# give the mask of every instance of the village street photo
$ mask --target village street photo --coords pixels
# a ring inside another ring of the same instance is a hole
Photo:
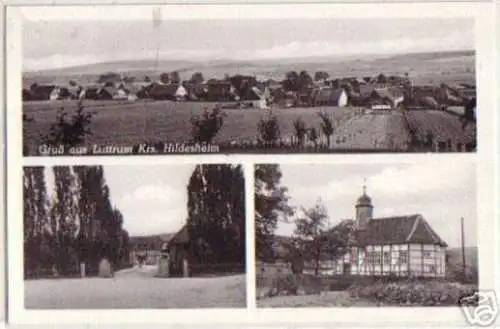
[[[237,19],[163,19],[161,7],[153,11],[153,19],[121,21],[109,6],[109,15],[103,20],[84,20],[66,21],[40,17],[23,22],[23,36],[22,97],[24,156],[242,153],[475,152],[477,147],[476,118],[476,54],[473,18],[417,18],[253,19],[242,16]]]
[[[257,307],[441,306],[458,306],[461,300],[478,289],[478,267],[476,197],[476,165],[470,161],[459,162],[451,159],[425,160],[417,163],[351,164],[260,164],[255,166],[255,226]],[[304,172],[315,173],[303,176]]]
[[[245,181],[242,165],[222,164],[198,165],[110,166],[82,166],[24,167],[24,308],[29,309],[153,309],[246,308],[245,221]]]

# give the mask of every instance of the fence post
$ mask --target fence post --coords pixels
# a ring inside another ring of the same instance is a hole
[[[80,270],[81,278],[85,278],[86,276],[86,269],[85,262],[81,262],[80,265]]]

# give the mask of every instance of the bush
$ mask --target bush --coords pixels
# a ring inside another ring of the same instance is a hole
[[[258,124],[259,141],[265,144],[275,145],[280,137],[280,130],[279,123],[277,117],[273,115],[271,111],[269,111],[268,115],[260,120]]]
[[[216,106],[211,111],[205,110],[201,116],[196,116],[191,118],[192,130],[192,137],[195,142],[200,143],[204,142],[207,143],[211,143],[222,127],[223,125],[223,118],[225,115],[221,111],[220,107]]]
[[[87,136],[92,134],[90,127],[95,112],[86,112],[81,102],[78,102],[77,110],[71,117],[69,121],[67,119],[67,112],[61,107],[57,114],[57,122],[52,125],[48,135],[42,137],[44,144],[57,146],[62,145],[66,147],[74,147],[83,144]]]
[[[348,289],[350,296],[354,298],[363,298],[381,303],[385,305],[405,305],[412,306],[416,305],[423,306],[452,305],[456,306],[462,297],[471,295],[477,290],[477,286],[435,280],[431,281],[417,280],[409,280],[390,282],[384,282],[380,280],[371,284],[355,283]]]

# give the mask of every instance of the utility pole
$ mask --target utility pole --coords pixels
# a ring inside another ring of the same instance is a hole
[[[465,218],[461,217],[461,237],[462,253],[463,271],[464,279],[467,279],[466,266],[465,250],[465,246],[464,227],[464,219]]]

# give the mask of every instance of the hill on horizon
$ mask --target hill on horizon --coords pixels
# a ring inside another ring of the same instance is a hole
[[[329,56],[278,59],[246,60],[213,60],[201,61],[179,60],[160,60],[156,63],[152,59],[136,60],[126,60],[103,63],[90,64],[64,68],[35,71],[27,71],[23,73],[24,86],[34,82],[59,84],[66,83],[70,80],[75,80],[79,83],[94,83],[100,74],[114,72],[134,77],[140,81],[147,75],[156,80],[162,72],[178,71],[182,79],[188,80],[194,72],[202,72],[205,78],[222,78],[226,75],[245,74],[258,76],[263,78],[282,79],[286,73],[293,70],[298,71],[306,70],[312,75],[317,71],[326,71],[332,76],[351,76],[382,73],[387,74],[401,74],[408,72],[417,75],[427,72],[441,71],[440,68],[446,67],[448,71],[459,74],[474,73],[475,65],[475,51],[470,50],[458,51],[385,55]]]

